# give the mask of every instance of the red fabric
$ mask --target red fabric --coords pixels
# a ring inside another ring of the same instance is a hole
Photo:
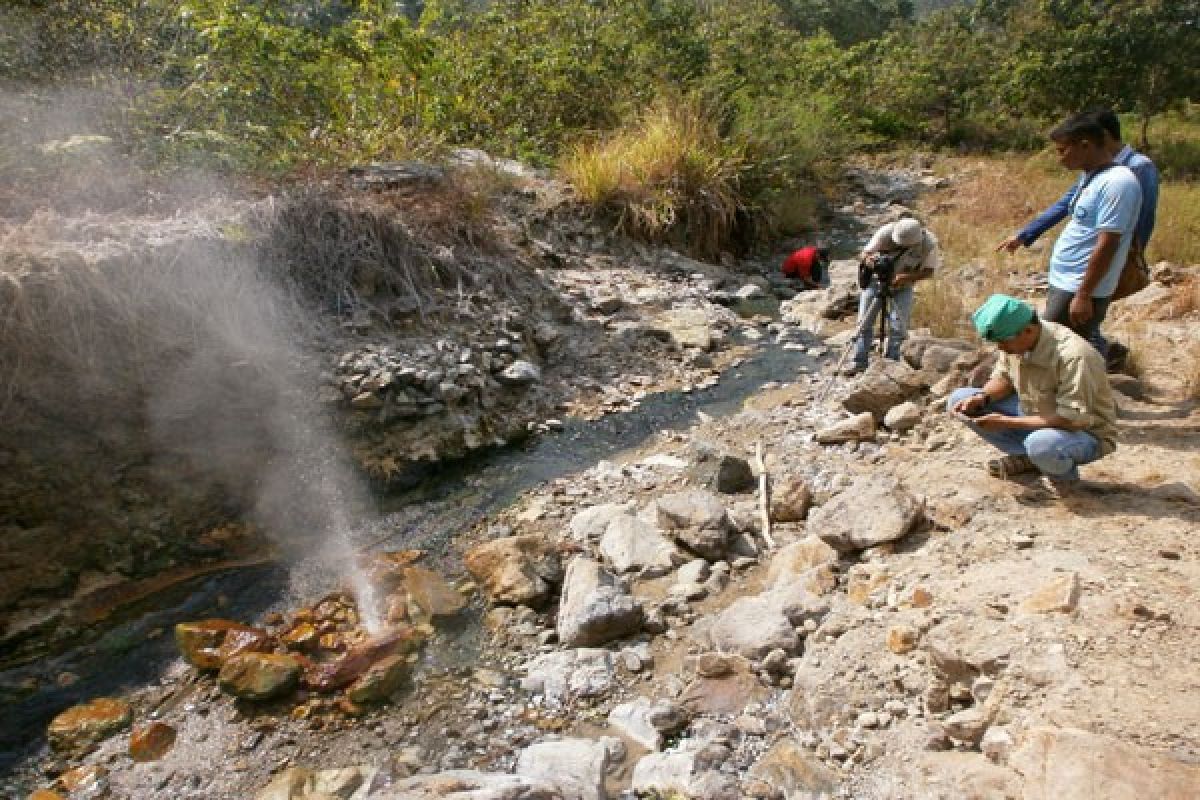
[[[812,277],[813,267],[818,258],[818,249],[814,246],[808,246],[795,251],[783,262],[782,271],[785,276],[811,281]]]

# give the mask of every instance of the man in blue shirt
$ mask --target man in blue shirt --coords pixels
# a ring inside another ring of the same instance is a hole
[[[1157,169],[1152,160],[1122,142],[1119,118],[1110,109],[1089,112],[1104,129],[1107,147],[1114,163],[1127,167],[1135,174],[1143,193],[1143,201],[1136,228],[1137,243],[1143,251],[1148,244],[1155,226],[1160,181]],[[1065,218],[1079,186],[1078,179],[1061,198],[1036,217],[1013,236],[1001,243],[996,249],[1012,253],[1022,246],[1028,247],[1047,231]]]
[[[1142,259],[1155,225],[1159,188],[1158,170],[1150,159],[1122,143],[1119,118],[1110,109],[1086,112],[1104,131],[1105,147],[1113,163],[1129,168],[1135,176],[1142,193],[1142,202],[1135,229],[1135,238],[1130,246]],[[1029,246],[1048,230],[1066,218],[1083,183],[1087,178],[1086,173],[1069,188],[1063,197],[1036,217],[1016,234],[1000,244],[996,249],[1014,253],[1020,246]],[[1069,324],[1069,296],[1051,291],[1048,295],[1044,318]],[[1125,348],[1116,342],[1109,345],[1099,333],[1097,321],[1095,335],[1090,338],[1100,351],[1109,357],[1110,364],[1125,352]]]

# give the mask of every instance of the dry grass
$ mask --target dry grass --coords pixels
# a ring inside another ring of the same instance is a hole
[[[1200,343],[1191,343],[1182,370],[1185,399],[1193,401],[1200,401]]]
[[[1185,316],[1200,309],[1200,279],[1194,277],[1186,280],[1173,287],[1168,305],[1167,318],[1176,318]]]
[[[585,203],[617,214],[619,227],[631,235],[651,241],[675,240],[697,255],[715,256],[730,237],[741,203],[738,192],[738,176],[743,162],[723,144],[716,126],[696,105],[682,101],[662,101],[648,109],[632,124],[600,142],[575,145],[561,161],[560,169]]]
[[[1162,260],[1185,266],[1200,264],[1200,214],[1196,213],[1200,205],[1200,183],[1192,181],[1184,183],[1164,183],[1161,190],[1154,233],[1148,248],[1148,260],[1152,264]]]
[[[1003,272],[1034,273],[1044,270],[1057,229],[1047,232],[1033,248],[1018,250],[1016,254],[996,253],[994,248],[1064,193],[1075,176],[1060,167],[1047,151],[1029,157],[1007,156],[988,158],[943,158],[938,162],[939,171],[957,176],[954,184],[945,190],[925,196],[922,207],[951,263],[980,260],[986,268]],[[1200,185],[1193,181],[1175,182],[1162,183],[1155,232],[1147,253],[1151,263],[1161,260],[1183,265],[1200,264],[1200,217],[1194,209],[1200,208]]]
[[[969,318],[970,310],[954,281],[943,278],[934,278],[921,282],[917,286],[912,318],[912,327],[927,327],[934,336],[946,338],[965,338],[973,335]]]
[[[1063,187],[1063,177],[1050,170],[1042,159],[1002,158],[950,158],[938,164],[940,171],[957,176],[949,188],[923,196],[921,211],[939,240],[944,264],[942,275],[918,285],[913,325],[928,327],[937,336],[975,338],[968,315],[991,293],[1021,294],[1021,287],[1045,270],[1045,253],[1023,248],[1013,255],[996,251],[997,246],[1036,212],[1054,200]]]
[[[485,257],[471,247],[473,221],[465,205],[479,201],[475,195],[450,186],[441,200],[444,212],[405,216],[382,200],[360,195],[350,201],[318,192],[305,192],[255,204],[155,218],[97,214],[63,217],[47,211],[19,224],[0,225],[0,414],[33,413],[83,422],[82,409],[94,409],[107,400],[137,408],[139,394],[165,375],[203,360],[251,369],[285,360],[296,340],[351,312],[366,313],[385,325],[401,313],[424,317],[481,313],[501,304],[520,304],[531,285],[514,259]],[[449,227],[440,238],[414,233],[403,222],[428,228]]]
[[[1032,274],[1044,271],[1046,255],[1041,249],[1051,243],[1045,238],[1031,249],[1022,248],[1013,254],[996,252],[997,246],[1037,213],[1059,197],[1070,183],[1071,175],[1059,168],[1045,154],[1029,158],[1012,157],[982,158],[947,158],[939,162],[939,171],[955,175],[955,180],[948,189],[925,196],[922,209],[938,237],[946,260],[951,265],[973,262],[983,272],[999,275]]]

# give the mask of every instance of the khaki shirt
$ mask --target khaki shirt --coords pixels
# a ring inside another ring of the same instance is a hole
[[[992,374],[992,378],[1006,378],[1016,390],[1023,413],[1039,415],[1055,414],[1083,425],[1082,429],[1099,439],[1102,456],[1115,451],[1117,434],[1116,421],[1117,411],[1106,372],[1104,360],[1089,343],[1066,327],[1052,322],[1040,321],[1041,333],[1033,349],[1022,355],[1001,354]]]
[[[896,223],[889,223],[880,227],[874,234],[863,249],[863,255],[880,252],[892,253],[897,252],[901,253],[896,262],[896,272],[915,272],[921,270],[937,271],[941,265],[940,253],[937,239],[929,230],[923,229],[921,242],[909,248],[903,248],[895,244],[891,236]]]

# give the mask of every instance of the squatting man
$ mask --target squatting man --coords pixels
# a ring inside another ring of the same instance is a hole
[[[954,390],[947,403],[949,410],[981,437],[1007,455],[987,462],[990,475],[1001,478],[1038,471],[1055,491],[1079,484],[1079,466],[1096,460],[1116,450],[1116,408],[1106,373],[1104,359],[1088,342],[1063,325],[1039,319],[1032,306],[1010,296],[995,294],[988,298],[972,316],[973,325],[982,338],[995,344],[1002,353],[984,387]]]

